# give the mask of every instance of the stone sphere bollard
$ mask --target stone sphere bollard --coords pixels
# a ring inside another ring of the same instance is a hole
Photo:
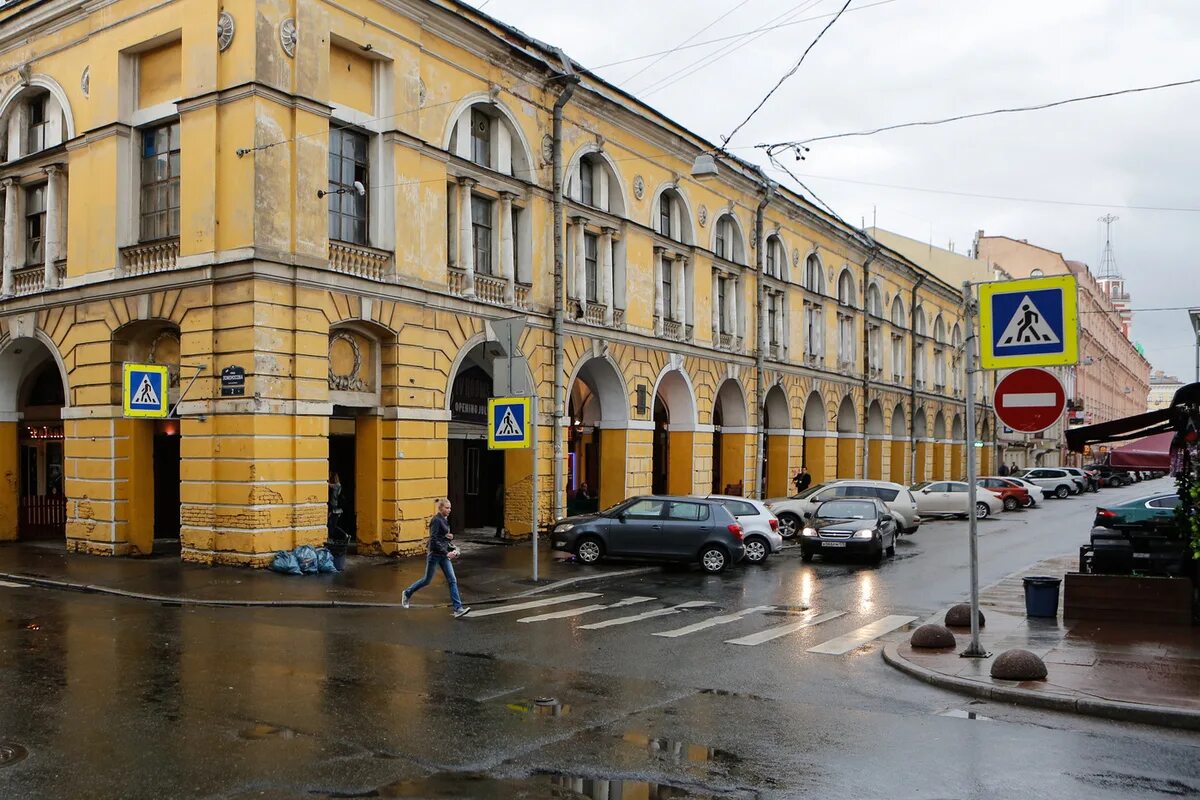
[[[910,639],[910,646],[919,649],[939,649],[952,648],[956,646],[956,641],[953,633],[945,627],[935,624],[926,624],[917,628],[913,633]]]
[[[947,611],[944,624],[948,627],[955,627],[970,628],[970,604],[966,603],[962,603],[954,606]],[[982,628],[985,626],[985,616],[981,609],[978,613],[979,627]]]
[[[1024,649],[1014,648],[1001,653],[994,661],[990,671],[991,677],[996,679],[1020,681],[1029,680],[1043,680],[1047,678],[1048,672],[1043,660],[1034,654]]]

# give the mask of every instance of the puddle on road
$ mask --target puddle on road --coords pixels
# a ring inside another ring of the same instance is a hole
[[[238,737],[246,740],[285,739],[291,739],[296,737],[300,734],[293,729],[281,726],[277,726],[266,723],[258,722],[238,732]]]
[[[697,766],[718,765],[722,767],[736,766],[742,762],[740,757],[730,752],[698,744],[664,738],[657,738],[640,731],[630,731],[621,735],[622,741],[645,748],[647,753],[653,760],[686,766]]]
[[[1153,793],[1167,796],[1192,797],[1200,795],[1200,787],[1177,780],[1110,772],[1104,772],[1091,775],[1071,775],[1078,781],[1108,789],[1117,789],[1129,792],[1129,796],[1142,795]]]
[[[14,743],[4,742],[0,742],[0,767],[8,766],[21,761],[27,757],[28,751],[22,746]]]
[[[964,719],[986,721],[992,721],[992,718],[978,714],[975,712],[958,709],[951,709],[938,714],[939,716]]]
[[[506,702],[504,707],[516,713],[541,717],[559,717],[571,715],[572,705],[560,702],[557,698],[543,697],[534,699],[525,699]]]
[[[647,800],[717,800],[721,795],[698,793],[686,788],[634,779],[565,776],[557,774],[543,774],[522,778],[506,779],[475,773],[440,773],[423,778],[400,781],[362,792],[345,793],[314,791],[309,794],[329,798],[401,798],[431,800],[438,798],[471,798],[475,800]]]

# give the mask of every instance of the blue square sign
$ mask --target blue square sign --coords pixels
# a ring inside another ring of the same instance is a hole
[[[979,297],[980,319],[981,365],[987,369],[1073,364],[1078,360],[1077,288],[1074,276],[1068,275],[981,284]]]
[[[168,369],[165,365],[125,363],[123,367],[122,396],[124,417],[136,418],[164,418],[168,416]]]
[[[531,432],[530,398],[490,398],[488,404],[488,441],[489,449],[525,449],[531,446]]]

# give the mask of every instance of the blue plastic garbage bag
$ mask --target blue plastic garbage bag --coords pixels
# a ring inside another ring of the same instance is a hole
[[[271,570],[281,574],[298,575],[303,574],[295,556],[292,552],[284,550],[276,553],[270,565]]]
[[[316,550],[311,545],[303,545],[296,548],[293,552],[299,565],[300,571],[304,574],[315,574],[319,571]]]
[[[324,547],[316,548],[316,554],[319,573],[338,573],[331,551]]]

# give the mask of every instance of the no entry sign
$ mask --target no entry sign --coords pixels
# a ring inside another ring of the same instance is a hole
[[[994,407],[997,415],[1002,423],[1015,431],[1025,433],[1037,433],[1050,427],[1062,416],[1066,404],[1065,391],[1058,377],[1044,369],[1032,368],[1021,368],[1013,371],[1000,380],[996,387],[994,395]]]

